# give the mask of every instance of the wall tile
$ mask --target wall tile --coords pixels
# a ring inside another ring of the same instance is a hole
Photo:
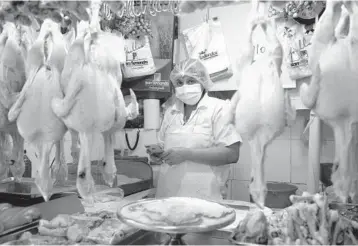
[[[332,128],[326,124],[322,123],[321,132],[322,136],[322,140],[327,141],[334,141],[334,137]]]
[[[250,198],[249,191],[249,181],[243,181],[235,180],[231,180],[231,190],[229,193],[232,200],[238,200],[245,201],[249,202]]]
[[[282,134],[281,134],[275,139],[284,140],[288,140],[292,137],[290,135],[291,133],[290,134],[291,130],[290,127],[285,127],[285,128]]]
[[[290,183],[291,182],[296,183],[306,183],[307,181],[308,156],[308,146],[307,146],[300,140],[291,140],[291,170],[292,170]]]
[[[327,163],[333,162],[335,153],[335,148],[334,141],[324,141],[322,142],[321,159],[321,163],[324,163],[329,162]]]
[[[290,140],[281,140],[275,139],[268,147],[266,153],[265,165],[266,179],[268,181],[276,181],[289,182],[290,176]],[[250,148],[247,142],[244,141],[240,151],[240,160],[238,164],[234,168],[234,178],[237,180],[250,180],[251,167],[251,163]]]
[[[235,164],[232,169],[233,173],[233,178],[237,180],[250,180],[251,163],[250,146],[249,146],[247,141],[243,141],[243,142],[240,149],[240,156],[239,163]]]
[[[291,139],[301,139],[302,137],[303,132],[309,120],[310,112],[307,110],[298,110],[300,111],[295,111],[297,112],[296,119],[294,123],[291,127],[291,133],[290,135]]]
[[[290,170],[291,172],[290,163],[290,145],[288,140],[278,140],[276,139],[268,146],[266,154],[265,164],[266,180],[269,181],[273,181],[290,182]]]

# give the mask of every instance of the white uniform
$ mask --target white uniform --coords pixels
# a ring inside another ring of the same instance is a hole
[[[163,144],[166,151],[171,148],[179,147],[196,149],[213,147],[218,146],[229,146],[235,143],[243,141],[236,131],[233,125],[224,126],[223,121],[224,109],[230,106],[226,101],[211,97],[206,94],[199,103],[195,111],[193,111],[188,121],[184,125],[184,104],[180,100],[176,99],[172,105],[168,107],[165,113],[159,134],[159,142]],[[225,186],[229,175],[230,165],[216,166],[212,166],[205,164],[187,161],[180,164],[171,166],[164,163],[161,168],[158,180],[156,198],[176,196],[195,197],[204,199],[219,200],[223,199],[223,193],[227,192]]]

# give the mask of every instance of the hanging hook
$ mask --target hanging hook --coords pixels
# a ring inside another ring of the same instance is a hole
[[[162,12],[168,12],[169,10],[169,2],[171,1],[165,1],[164,3],[163,1]]]
[[[156,10],[158,13],[162,12],[162,8],[163,9],[161,5],[161,1],[160,0],[156,0]]]
[[[154,1],[156,0],[149,0],[148,3],[149,5],[150,3],[149,11],[150,15],[155,16],[156,16],[156,12],[154,8]]]
[[[172,1],[172,11],[174,15],[175,15],[179,14],[180,10],[180,0],[175,0],[177,1]]]
[[[123,4],[122,8],[118,11],[117,15],[121,18],[124,16],[127,6],[127,2],[123,2]]]
[[[147,5],[148,4],[146,1],[144,6],[143,1],[144,0],[141,0],[141,6],[142,14],[144,15],[146,13]]]
[[[137,13],[137,9],[139,9],[139,5],[138,7],[136,6],[134,5],[136,5],[134,0],[133,1],[133,12],[136,17],[140,16],[142,13],[141,12],[143,11],[139,10]],[[142,0],[141,0],[141,4],[142,2]]]

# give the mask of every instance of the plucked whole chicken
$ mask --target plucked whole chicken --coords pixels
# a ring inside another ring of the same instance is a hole
[[[10,108],[16,100],[17,97],[24,85],[26,80],[26,64],[25,60],[27,55],[27,51],[32,41],[33,36],[29,28],[9,22],[3,26],[3,31],[0,36],[0,121],[1,141],[8,141],[11,146],[10,153],[2,153],[3,157],[1,167],[4,171],[10,169],[14,177],[19,180],[22,177],[25,170],[25,165],[23,159],[24,140],[19,134],[15,123],[10,122],[7,117]],[[0,152],[5,151],[5,147],[0,149]],[[9,134],[12,139],[7,139]]]
[[[10,121],[16,121],[19,132],[24,139],[32,145],[36,146],[40,155],[40,163],[37,169],[35,180],[39,190],[46,201],[50,198],[54,180],[50,171],[50,162],[49,157],[53,146],[56,144],[56,157],[53,165],[58,166],[65,165],[56,162],[60,162],[60,141],[62,140],[67,129],[63,122],[54,114],[51,108],[51,100],[55,97],[62,96],[62,91],[60,85],[60,74],[63,68],[65,55],[66,54],[65,43],[60,32],[59,25],[48,18],[42,25],[39,36],[29,51],[27,61],[28,78],[17,100],[10,110],[8,115]]]
[[[316,27],[312,40],[311,53],[309,63],[313,75],[309,85],[303,84],[300,89],[300,94],[303,104],[314,111],[318,117],[330,126],[333,130],[335,141],[335,153],[334,166],[332,176],[332,180],[336,195],[345,203],[350,196],[357,203],[357,181],[358,177],[357,168],[357,163],[351,155],[356,149],[353,150],[354,137],[358,134],[356,128],[358,121],[358,100],[357,96],[358,86],[358,46],[357,42],[358,34],[358,1],[343,1],[329,0],[326,4],[326,9]],[[348,14],[348,21],[345,14],[341,15],[342,11],[342,3]]]
[[[267,191],[264,175],[264,159],[267,146],[278,136],[283,132],[285,125],[293,122],[295,118],[295,111],[291,106],[288,94],[285,95],[280,79],[282,59],[282,49],[280,44],[277,39],[275,32],[275,23],[270,23],[257,15],[258,1],[253,2],[252,18],[249,24],[249,33],[247,42],[242,54],[238,61],[238,68],[240,75],[240,79],[239,88],[231,100],[231,105],[230,114],[228,121],[234,123],[237,130],[243,138],[247,140],[250,146],[252,163],[251,170],[250,194],[257,205],[262,208],[264,204]],[[266,57],[253,63],[254,51],[254,46],[252,42],[252,35],[257,26],[261,26],[269,43],[269,51]]]
[[[71,47],[65,61],[65,67],[62,74],[61,83],[64,93],[64,97],[57,97],[52,100],[52,108],[56,115],[62,119],[69,128],[78,132],[81,146],[77,174],[77,189],[82,197],[89,200],[93,200],[94,182],[91,173],[91,163],[90,154],[93,133],[102,133],[105,145],[105,159],[101,166],[104,179],[111,187],[113,183],[117,170],[114,162],[113,147],[113,131],[118,128],[123,127],[128,116],[136,117],[138,114],[138,105],[134,93],[131,91],[134,106],[132,111],[126,107],[122,93],[120,89],[122,79],[121,68],[121,63],[125,61],[123,39],[113,34],[101,32],[99,25],[99,6],[92,6],[91,20],[88,27],[84,22],[79,26],[78,37]]]

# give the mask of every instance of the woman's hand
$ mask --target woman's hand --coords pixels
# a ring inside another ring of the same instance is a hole
[[[190,150],[186,148],[173,148],[166,151],[162,154],[161,153],[160,158],[164,161],[169,165],[176,165],[184,162],[188,160],[188,158],[190,155]]]

